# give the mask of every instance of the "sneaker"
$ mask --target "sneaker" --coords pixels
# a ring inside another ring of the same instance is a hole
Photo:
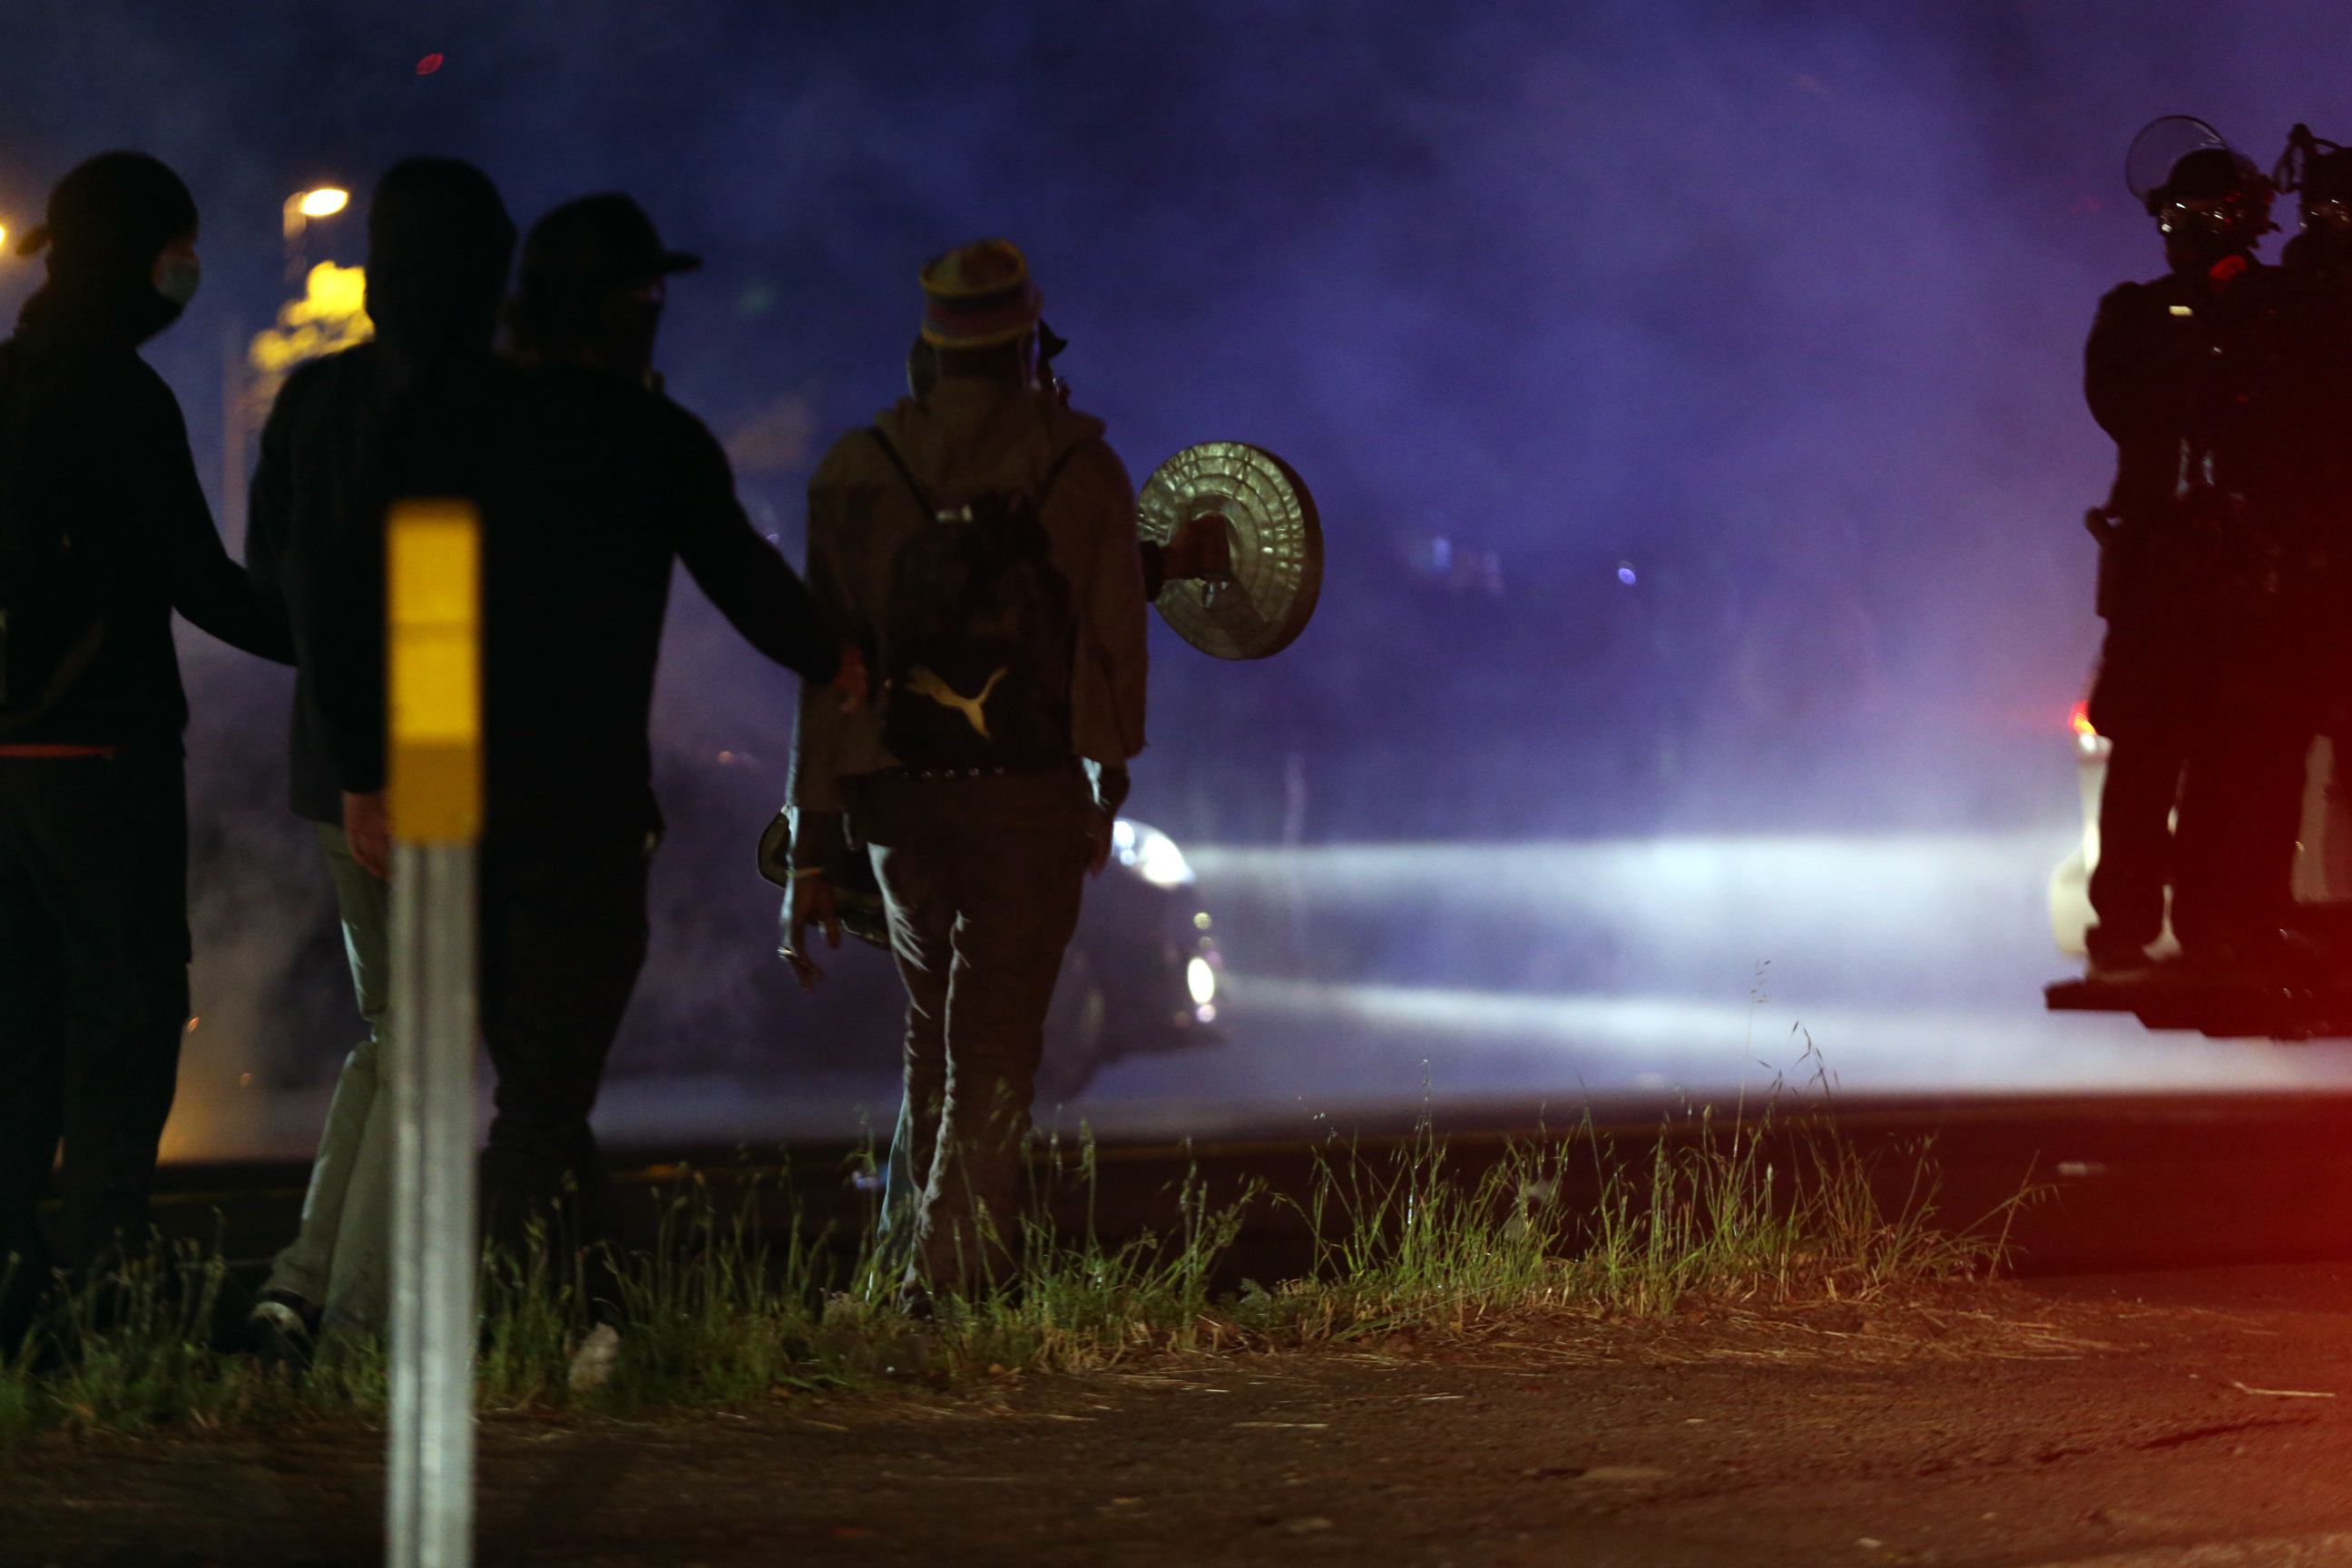
[[[893,1301],[897,1311],[910,1321],[928,1322],[936,1319],[936,1308],[932,1295],[927,1285],[910,1275],[897,1289]]]
[[[292,1292],[270,1287],[260,1292],[246,1323],[247,1348],[268,1366],[289,1366],[299,1371],[309,1367],[314,1356],[321,1310]]]
[[[620,1348],[620,1335],[609,1321],[596,1325],[584,1338],[569,1364],[567,1381],[570,1390],[576,1394],[584,1394],[601,1388],[610,1382]]]

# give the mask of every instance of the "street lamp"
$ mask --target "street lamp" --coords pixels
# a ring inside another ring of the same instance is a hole
[[[343,211],[350,202],[349,192],[328,185],[289,195],[283,205],[284,237],[290,241],[299,237],[310,219],[329,217]]]
[[[303,238],[311,220],[328,218],[344,211],[350,204],[350,193],[339,187],[321,186],[298,192],[287,197],[282,206],[282,225],[287,260],[286,279],[290,281],[299,279],[304,271]]]
[[[295,362],[346,347],[366,335],[369,330],[354,287],[344,288],[349,301],[341,310],[291,319],[281,310],[278,331],[264,331],[262,338],[282,340],[299,329],[300,343],[275,345],[284,351],[267,365],[257,359],[262,340],[248,345],[241,325],[232,318],[223,322],[223,432],[224,452],[223,515],[230,531],[241,529],[247,513],[247,488],[252,440],[284,375]],[[286,282],[305,284],[310,270],[303,240],[311,222],[332,217],[350,208],[351,193],[340,187],[322,185],[298,191],[285,198],[281,207]],[[314,300],[314,290],[308,288],[287,310],[297,310]],[[331,269],[331,273],[347,273],[346,285],[360,276],[360,268]],[[257,369],[265,373],[257,381],[251,373]]]

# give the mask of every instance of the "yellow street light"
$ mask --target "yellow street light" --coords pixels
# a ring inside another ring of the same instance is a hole
[[[349,193],[341,188],[324,186],[296,193],[286,199],[282,209],[284,236],[290,242],[300,237],[310,219],[331,216],[344,210],[350,202]]]

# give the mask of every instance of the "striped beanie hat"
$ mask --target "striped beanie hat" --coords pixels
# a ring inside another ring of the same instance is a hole
[[[1007,240],[987,239],[962,246],[928,262],[919,272],[926,305],[920,336],[928,342],[950,350],[983,348],[1013,342],[1029,332],[1038,321],[1043,302],[1020,249]]]

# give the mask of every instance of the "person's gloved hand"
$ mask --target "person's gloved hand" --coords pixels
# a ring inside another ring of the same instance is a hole
[[[814,924],[824,929],[828,947],[839,949],[843,938],[835,891],[821,869],[807,867],[794,871],[790,896],[790,915],[783,954],[804,990],[813,990],[824,973],[806,950],[802,932]]]
[[[1162,565],[1165,576],[1170,581],[1203,580],[1213,582],[1230,581],[1233,575],[1232,531],[1229,521],[1223,513],[1212,513],[1189,520],[1178,528],[1163,548]]]

